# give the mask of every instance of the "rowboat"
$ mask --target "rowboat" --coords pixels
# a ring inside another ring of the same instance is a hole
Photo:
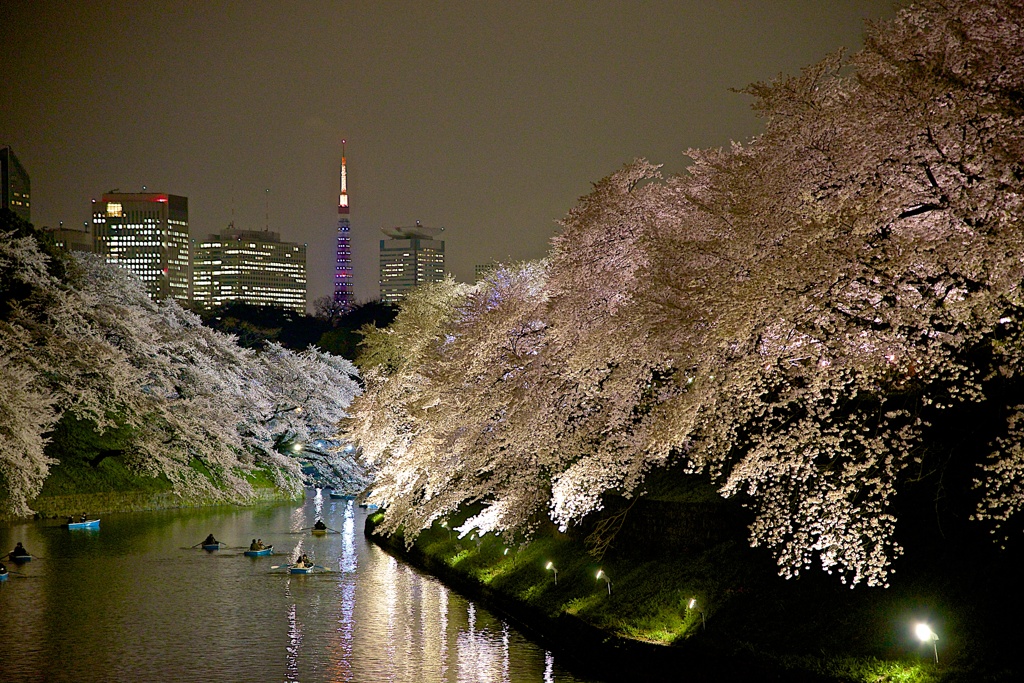
[[[312,572],[314,568],[312,565],[289,565],[288,569],[290,574],[308,574]]]
[[[322,535],[326,535],[328,530],[326,529],[317,529],[313,528],[311,534],[320,536]]]
[[[9,572],[5,571],[1,573],[0,574],[0,582],[8,580]]]
[[[94,519],[81,522],[71,522],[66,525],[68,529],[98,529],[100,524],[100,519]]]
[[[329,493],[329,498],[337,500],[350,500],[354,499],[354,496],[349,494],[339,493],[333,491]]]
[[[209,551],[217,550],[222,546],[219,542],[215,544],[203,544],[202,549]]]
[[[12,552],[8,554],[10,560],[16,563],[23,563],[31,561],[32,557],[31,555],[16,555]]]
[[[245,556],[252,557],[264,556],[272,554],[273,545],[271,545],[259,550],[247,550],[243,553]]]

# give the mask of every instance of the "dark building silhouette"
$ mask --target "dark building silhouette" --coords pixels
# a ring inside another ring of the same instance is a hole
[[[27,222],[31,222],[30,211],[30,177],[9,146],[0,148],[0,178],[2,178],[2,188],[0,188],[0,207],[9,209]]]

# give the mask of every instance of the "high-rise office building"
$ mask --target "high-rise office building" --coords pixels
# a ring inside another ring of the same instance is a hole
[[[353,291],[353,275],[349,218],[349,204],[347,190],[347,173],[345,151],[345,140],[342,140],[343,148],[340,169],[340,188],[338,210],[339,217],[337,229],[336,248],[336,258],[334,274],[334,301],[345,312],[350,311],[354,306]]]
[[[27,222],[31,222],[30,209],[30,177],[15,155],[10,147],[2,147],[0,151],[0,180],[2,184],[0,191],[0,207],[9,209]]]
[[[162,193],[120,193],[115,191],[104,195],[100,201],[93,200],[93,224],[97,251],[107,262],[134,271],[143,282],[150,297],[157,300],[169,297],[186,302],[190,299],[190,278],[188,201],[186,197]]]
[[[306,245],[281,241],[278,233],[266,231],[252,231],[236,230],[232,224],[228,229],[210,237],[195,247],[193,263],[193,302],[208,309],[230,302],[275,306],[293,310],[304,314],[306,306]]]
[[[418,220],[415,226],[409,227],[381,228],[390,239],[380,241],[380,298],[383,303],[397,303],[412,289],[423,284],[440,281],[444,278],[444,240],[435,239],[444,229],[423,227]]]

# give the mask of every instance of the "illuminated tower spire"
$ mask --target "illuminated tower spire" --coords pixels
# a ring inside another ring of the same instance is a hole
[[[343,147],[340,170],[340,185],[339,206],[338,210],[339,214],[348,214],[347,176],[345,150],[345,146],[346,140],[342,139],[342,143]]]
[[[334,282],[334,301],[346,312],[352,309],[353,305],[352,284],[352,267],[350,229],[348,216],[349,212],[349,205],[347,187],[347,172],[345,150],[346,140],[342,140],[342,155],[340,167],[340,187],[338,208],[339,218],[338,225]]]

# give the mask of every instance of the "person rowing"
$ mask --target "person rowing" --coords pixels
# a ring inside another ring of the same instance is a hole
[[[250,546],[249,550],[252,551],[257,551],[262,549],[260,545],[257,540],[258,539],[253,538],[251,543]]]
[[[313,530],[320,531],[326,531],[327,527],[325,523],[321,519],[317,519],[313,526]]]
[[[201,544],[205,546],[210,545],[219,545],[220,542],[216,539],[211,532],[207,537]]]
[[[18,541],[14,549],[9,553],[9,558],[13,560],[20,557],[27,557],[31,555],[24,547],[21,541]]]

